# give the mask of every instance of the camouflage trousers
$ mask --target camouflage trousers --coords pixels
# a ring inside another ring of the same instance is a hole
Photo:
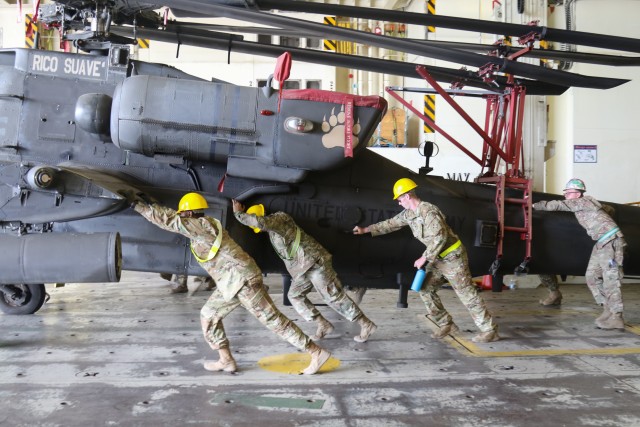
[[[550,292],[557,291],[559,290],[559,286],[558,282],[557,277],[556,275],[541,275],[543,274],[539,275],[539,279],[542,285],[547,288]]]
[[[196,289],[205,290],[212,290],[215,286],[215,281],[209,276],[195,276],[193,282],[194,282],[194,286]]]
[[[226,301],[217,287],[201,309],[200,317],[204,338],[212,349],[229,348],[229,342],[222,321],[227,315],[240,305],[245,308],[265,326],[284,340],[301,350],[307,350],[313,341],[294,323],[278,310],[263,284],[261,276],[247,282],[231,300]]]
[[[320,259],[307,271],[298,275],[292,279],[291,287],[288,293],[288,297],[295,310],[307,321],[311,321],[321,315],[318,309],[311,303],[307,297],[308,294],[314,287],[331,308],[350,321],[358,320],[363,314],[361,310],[358,306],[344,291],[341,283],[329,260]]]
[[[620,314],[623,310],[623,304],[621,290],[621,283],[623,276],[623,254],[626,244],[623,238],[618,237],[607,243],[600,249],[596,243],[593,249],[587,268],[585,276],[587,284],[597,303],[608,307],[611,312]]]
[[[187,283],[188,277],[187,275],[182,275],[167,273],[160,273],[161,278],[170,282],[172,282],[172,287],[186,287]]]
[[[426,307],[430,318],[441,327],[454,322],[451,316],[445,309],[438,295],[437,291],[444,282],[448,281],[463,304],[467,309],[477,327],[483,332],[488,332],[498,328],[488,310],[484,301],[480,296],[478,290],[473,284],[468,265],[466,250],[464,248],[446,256],[443,260],[439,258],[428,266],[425,284],[419,293]]]

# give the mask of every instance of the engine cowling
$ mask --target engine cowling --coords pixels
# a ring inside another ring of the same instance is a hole
[[[243,87],[229,84],[141,75],[128,78],[116,87],[111,110],[110,131],[113,143],[122,149],[171,162],[189,160],[227,163],[228,174],[234,176],[283,182],[300,182],[308,172],[327,170],[341,166],[350,160],[351,151],[364,148],[386,108],[386,101],[378,96],[364,97],[318,90],[286,90],[281,94],[268,88]],[[102,122],[92,114],[86,114],[91,125]],[[93,100],[85,105],[107,105]]]

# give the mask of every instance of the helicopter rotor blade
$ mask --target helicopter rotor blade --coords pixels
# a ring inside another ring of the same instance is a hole
[[[431,14],[424,14],[392,10],[329,4],[291,0],[257,0],[258,7],[264,10],[273,9],[331,15],[335,15],[420,25],[500,35],[521,36],[534,32],[540,35],[545,40],[569,44],[586,46],[640,53],[640,39],[615,36],[577,31],[566,30],[534,25],[515,24]]]
[[[541,80],[561,86],[574,86],[598,89],[609,89],[628,82],[628,80],[620,79],[588,76],[543,68],[535,65],[515,62],[507,59],[481,55],[474,53],[423,45],[417,42],[344,28],[329,26],[319,23],[256,11],[214,4],[203,4],[197,1],[189,0],[176,0],[171,3],[178,5],[181,9],[194,10],[220,16],[279,27],[294,28],[309,34],[321,37],[327,33],[333,38],[373,45],[423,56],[476,67],[484,67],[490,64],[496,71],[533,79]]]
[[[563,60],[567,61],[612,66],[640,66],[640,56],[626,56],[599,54],[535,48],[526,53],[526,58],[531,58],[553,60]],[[413,39],[415,41],[444,48],[478,52],[497,53],[501,56],[508,56],[521,50],[523,47],[504,45],[454,42],[448,41],[425,40]]]
[[[593,53],[578,52],[563,50],[533,48],[526,54],[527,58],[545,59],[550,60],[577,62],[589,64],[605,65],[617,67],[628,67],[640,66],[640,56],[609,55]],[[175,21],[170,24],[176,27],[202,29],[223,32],[250,34],[259,34],[277,36],[299,37],[300,31],[269,27],[253,27],[238,25],[230,25],[208,24],[197,22]],[[493,44],[469,43],[435,40],[407,39],[416,42],[438,47],[474,52],[497,53],[501,56],[508,56],[525,48],[521,46],[513,46],[505,44]]]
[[[526,58],[557,60],[611,66],[640,66],[640,56],[632,56],[610,55],[550,49],[533,48],[526,54]],[[211,24],[180,21],[174,21],[170,24],[174,27],[203,29],[222,32],[299,37],[299,31],[294,29],[284,29],[269,27],[257,27]],[[497,53],[501,56],[508,56],[517,52],[525,47],[513,46],[502,44],[492,44],[468,43],[434,40],[408,39],[422,44],[451,49],[467,51],[490,53]]]
[[[167,30],[139,28],[136,31],[138,37],[146,38],[169,43],[178,43],[200,47],[276,58],[285,52],[289,52],[296,61],[348,68],[420,79],[415,69],[416,65],[401,61],[384,60],[353,55],[348,55],[311,49],[297,48],[251,42],[242,40],[235,35],[220,33],[212,33],[206,30],[188,29],[183,27],[176,29],[169,26]],[[455,70],[450,68],[428,66],[429,73],[438,81],[450,83],[460,83],[466,86],[472,86],[494,91],[506,89],[507,79],[501,76],[495,76],[495,84],[488,84],[474,72],[466,70]],[[559,95],[565,92],[568,87],[527,79],[517,79],[516,84],[526,86],[528,94],[537,95]],[[130,36],[133,32],[132,27],[111,26],[111,31],[117,34]]]
[[[566,61],[611,66],[640,66],[640,56],[629,56],[598,54],[560,50],[535,48],[526,53],[527,58],[554,60],[562,60]],[[173,27],[203,29],[222,32],[269,35],[296,37],[300,34],[298,30],[267,27],[257,27],[211,24],[175,21],[171,23]],[[471,43],[431,40],[409,39],[413,41],[442,48],[476,52],[497,53],[501,56],[508,56],[515,53],[524,48],[502,44],[489,44]]]
[[[285,29],[269,27],[252,27],[244,26],[224,25],[200,23],[177,21],[172,21],[166,26],[171,26],[175,28],[189,28],[209,30],[223,32],[270,35],[298,37],[300,32],[294,29]]]

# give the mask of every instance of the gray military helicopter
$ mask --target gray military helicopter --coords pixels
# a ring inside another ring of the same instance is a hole
[[[10,314],[30,314],[40,309],[46,298],[44,283],[118,282],[122,270],[204,275],[183,237],[159,230],[131,210],[123,194],[133,192],[144,201],[176,206],[184,192],[199,191],[209,202],[208,214],[219,219],[232,235],[256,260],[266,274],[286,272],[265,236],[257,235],[233,219],[230,197],[250,204],[263,203],[269,211],[284,210],[334,255],[334,266],[346,285],[400,288],[398,305],[405,306],[409,280],[414,276],[413,261],[423,250],[407,230],[378,238],[352,236],[351,228],[388,218],[401,210],[391,197],[391,186],[401,176],[416,180],[420,197],[439,206],[468,249],[473,275],[504,274],[519,268],[535,273],[583,275],[592,244],[572,215],[532,216],[535,243],[528,248],[517,234],[503,234],[496,219],[495,186],[449,180],[411,172],[365,148],[385,111],[387,102],[378,96],[366,97],[316,90],[282,90],[238,86],[220,81],[204,81],[168,66],[132,60],[126,45],[138,36],[279,57],[285,48],[244,41],[242,37],[183,22],[165,23],[156,8],[169,6],[176,16],[225,16],[320,34],[331,30],[332,37],[387,44],[397,49],[474,65],[481,59],[500,69],[488,79],[477,72],[428,67],[437,81],[458,82],[492,91],[506,90],[515,84],[534,94],[560,94],[572,85],[604,89],[623,84],[626,80],[585,76],[523,64],[504,57],[479,55],[468,51],[487,47],[444,47],[407,40],[371,40],[366,33],[289,20],[264,12],[271,8],[301,10],[328,6],[298,1],[228,1],[212,2],[181,0],[161,2],[69,0],[42,6],[39,20],[63,28],[66,37],[91,55],[8,48],[0,51],[2,137],[0,141],[0,250],[0,310]],[[410,64],[286,48],[298,60],[415,76],[415,67]],[[630,243],[625,273],[639,275],[640,235],[637,208],[615,204],[617,221]],[[412,14],[361,8],[338,9],[343,16],[375,16],[386,11],[386,19],[410,23]],[[506,206],[503,220],[516,222],[523,216],[520,207]],[[599,44],[613,37],[578,34],[579,43]],[[581,58],[588,61],[635,62],[633,58],[599,56]],[[630,51],[640,52],[639,40],[612,38]],[[543,29],[547,37],[575,37],[566,33]],[[444,25],[469,26],[456,18]],[[531,26],[515,26],[510,31],[517,33]],[[558,197],[534,193],[532,199]],[[497,247],[507,249],[496,256]],[[508,197],[519,191],[507,190]],[[505,28],[491,29],[502,34]]]

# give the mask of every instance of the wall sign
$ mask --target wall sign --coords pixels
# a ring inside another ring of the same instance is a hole
[[[597,163],[597,145],[574,145],[574,163]]]

